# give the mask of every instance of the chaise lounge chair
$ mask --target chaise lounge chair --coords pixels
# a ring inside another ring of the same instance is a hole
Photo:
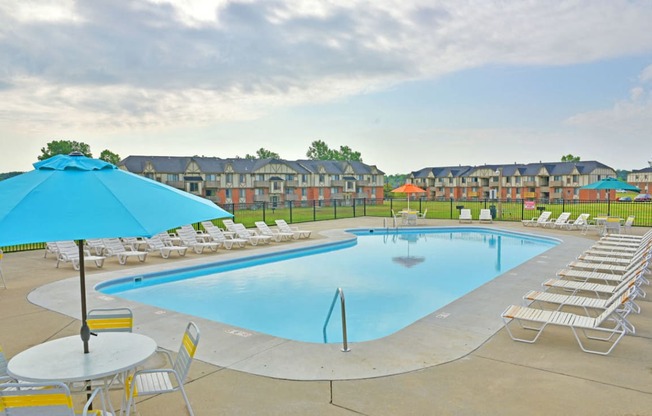
[[[270,236],[274,241],[279,242],[284,241],[288,241],[294,237],[294,233],[288,233],[277,230],[273,230],[263,221],[256,221],[255,224],[260,234],[266,236]]]
[[[79,262],[79,248],[75,242],[71,240],[61,241],[56,242],[57,250],[58,250],[56,267],[58,268],[61,262],[70,262],[75,270],[79,270],[80,267]],[[86,250],[84,250],[84,261],[93,261],[96,265],[99,268],[103,267],[105,256],[93,256]]]
[[[543,226],[547,223],[549,222],[550,217],[553,213],[550,211],[543,211],[540,215],[539,217],[533,217],[532,219],[528,220],[522,220],[522,224],[525,226]]]
[[[146,260],[148,252],[144,251],[135,251],[131,250],[124,246],[122,242],[117,238],[112,238],[110,239],[103,239],[104,249],[103,254],[107,257],[111,257],[115,256],[118,260],[120,265],[125,265],[129,257],[137,257],[140,262],[144,262]]]
[[[291,226],[283,219],[278,219],[274,221],[281,232],[289,233],[293,233],[293,239],[308,238],[312,235],[310,230],[302,230],[297,227]]]
[[[472,223],[472,219],[471,210],[469,209],[462,209],[460,210],[459,221],[461,223]]]
[[[160,235],[156,235],[145,240],[147,244],[149,250],[155,252],[159,252],[162,258],[167,259],[172,252],[177,252],[182,258],[186,254],[188,247],[184,246],[180,246],[172,245],[171,242],[167,244],[163,241]]]
[[[217,251],[221,243],[214,241],[199,241],[196,230],[183,227],[177,230],[178,235],[183,245],[192,248],[195,253],[199,254],[203,253],[205,248],[209,248],[213,252]]]
[[[588,224],[588,220],[590,216],[590,214],[586,213],[582,213],[572,222],[568,222],[562,227],[571,230],[580,230]]]
[[[228,250],[232,249],[234,245],[241,248],[244,247],[247,242],[247,240],[239,238],[235,238],[231,233],[225,234],[220,228],[216,226],[210,221],[205,221],[201,223],[205,231],[213,240],[222,244],[222,246]]]
[[[233,223],[233,229],[236,234],[238,238],[244,239],[250,244],[256,246],[258,243],[267,244],[271,241],[272,237],[263,235],[259,235],[253,231],[246,229],[243,224],[239,223]]]
[[[493,221],[492,214],[491,216],[491,211],[488,209],[481,209],[479,214],[479,218],[478,219],[480,223],[485,222],[492,223]]]
[[[552,228],[558,228],[556,227],[562,228],[568,226],[571,213],[569,212],[562,212],[559,217],[558,217],[553,221],[551,220],[543,224],[544,228],[549,226]]]
[[[508,306],[501,315],[504,325],[513,340],[528,343],[534,343],[548,325],[567,327],[571,329],[580,347],[584,352],[602,355],[608,355],[619,342],[625,334],[629,332],[627,324],[617,310],[622,307],[629,299],[629,295],[625,292],[618,301],[614,302],[597,317],[589,317],[568,312],[545,310],[515,305]],[[535,331],[535,336],[529,339],[515,336],[510,327],[511,322],[517,322],[523,329]],[[580,331],[584,338],[605,342],[608,346],[606,350],[591,349],[581,340]],[[606,322],[611,322],[613,326],[606,326]],[[595,336],[602,333],[602,336]],[[529,326],[533,324],[539,326]]]

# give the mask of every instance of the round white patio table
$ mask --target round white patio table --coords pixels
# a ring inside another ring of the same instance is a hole
[[[144,335],[125,332],[105,332],[92,337],[89,341],[89,354],[84,354],[83,349],[83,343],[78,335],[53,340],[32,347],[14,356],[8,363],[7,371],[10,376],[19,380],[36,382],[51,381],[58,381],[66,383],[81,381],[102,379],[126,372],[143,363],[155,353],[157,346],[154,340]]]

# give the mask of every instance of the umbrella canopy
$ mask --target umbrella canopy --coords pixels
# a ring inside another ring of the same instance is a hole
[[[34,164],[34,170],[0,182],[0,246],[64,240],[79,240],[80,256],[80,277],[82,308],[82,336],[85,352],[88,352],[89,331],[86,322],[86,305],[82,239],[141,236],[148,237],[180,225],[218,218],[231,217],[231,214],[209,201],[152,180],[119,169],[114,165],[100,160],[88,158],[80,154],[56,156]]]
[[[409,198],[410,194],[415,193],[426,193],[426,190],[423,189],[415,185],[410,183],[407,183],[391,191],[393,193],[406,193],[408,196],[408,211],[409,209]]]
[[[580,188],[581,189],[606,190],[623,190],[627,191],[640,192],[640,189],[626,182],[617,179],[612,177],[608,177]]]

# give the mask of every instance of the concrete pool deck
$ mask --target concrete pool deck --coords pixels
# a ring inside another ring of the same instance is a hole
[[[284,340],[125,301],[92,291],[93,284],[106,279],[253,254],[299,246],[299,242],[215,253],[163,260],[152,253],[145,264],[132,261],[125,267],[110,259],[102,270],[87,264],[89,307],[130,306],[135,312],[135,330],[153,337],[161,347],[175,351],[185,324],[192,318],[201,327],[202,337],[187,387],[196,414],[370,414],[652,414],[652,367],[652,314],[647,300],[639,301],[643,312],[630,318],[637,327],[637,335],[625,337],[609,357],[601,357],[581,352],[569,329],[548,327],[538,343],[531,345],[513,342],[503,329],[499,314],[508,304],[519,303],[526,290],[540,287],[540,283],[587,248],[597,237],[576,232],[522,227],[520,223],[494,223],[485,226],[561,238],[564,243],[512,270],[396,334],[380,340],[350,344],[351,352],[340,353],[341,345],[307,344]],[[43,251],[7,254],[3,266],[9,289],[0,291],[0,309],[4,318],[0,342],[9,358],[34,344],[79,332],[78,274],[67,264],[56,270],[52,259],[43,259]],[[313,236],[307,244],[320,244],[330,239],[347,238],[338,229],[382,227],[382,218],[358,218],[302,224],[301,228],[313,229]],[[146,399],[138,406],[141,414],[184,414],[182,400],[174,394]],[[457,221],[428,220],[426,225],[455,226]],[[633,231],[641,234],[647,230],[638,228]]]

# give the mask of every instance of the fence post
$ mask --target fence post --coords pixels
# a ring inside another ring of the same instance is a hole
[[[290,223],[293,223],[292,210],[294,204],[291,200],[289,206],[289,211]]]
[[[262,221],[266,222],[266,202],[263,201],[262,210]]]
[[[455,218],[453,216],[453,206],[454,198],[450,198],[450,219],[451,219]]]
[[[366,198],[367,197],[363,198],[363,216],[366,216],[367,215],[366,210]]]
[[[353,216],[355,219],[356,215],[356,198],[353,198],[353,207],[352,205],[353,211]]]
[[[331,199],[332,205],[333,203],[334,215],[334,219],[337,219],[337,200],[333,199]]]
[[[313,221],[316,221],[316,206],[317,200],[314,200],[312,201],[313,205]]]
[[[521,220],[525,219],[524,216],[524,204],[525,200],[523,199],[521,199]]]

